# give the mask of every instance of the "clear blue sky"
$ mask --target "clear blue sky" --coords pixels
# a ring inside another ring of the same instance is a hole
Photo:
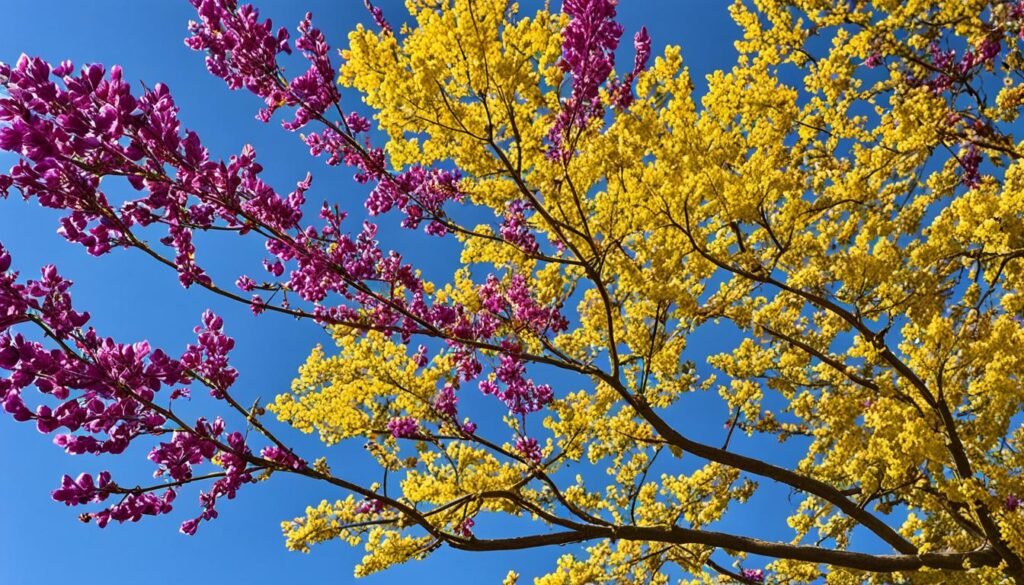
[[[79,585],[131,583],[161,584],[200,579],[204,582],[270,584],[295,579],[318,583],[348,583],[363,551],[336,542],[319,546],[309,556],[285,551],[278,522],[301,514],[306,505],[344,495],[305,480],[283,478],[243,490],[236,501],[223,503],[219,521],[203,525],[195,538],[178,534],[177,523],[196,513],[195,491],[184,491],[172,516],[100,530],[76,521],[77,511],[51,501],[49,494],[62,475],[111,467],[116,471],[149,473],[142,450],[113,461],[69,457],[28,425],[17,425],[5,417],[0,418],[3,473],[0,477],[0,583],[15,585],[72,581]],[[302,144],[275,124],[261,125],[253,119],[259,101],[245,92],[232,93],[205,71],[201,57],[183,46],[186,23],[194,14],[187,0],[140,1],[136,0],[4,0],[0,32],[0,61],[14,62],[22,52],[55,61],[68,58],[81,63],[121,64],[129,80],[168,83],[181,107],[184,124],[197,131],[215,156],[227,157],[249,142],[255,146],[270,182],[285,192],[310,169],[315,176],[311,200],[330,199],[360,214],[362,195],[346,169],[331,169],[309,158]],[[225,317],[229,333],[240,341],[233,362],[243,374],[237,387],[243,403],[270,397],[288,387],[298,365],[322,336],[311,323],[298,323],[271,314],[255,319],[242,307],[227,305],[201,290],[183,291],[172,273],[132,251],[118,251],[97,261],[55,235],[55,215],[14,199],[0,203],[0,240],[13,251],[17,268],[33,275],[41,264],[52,262],[75,281],[75,302],[92,312],[97,329],[122,341],[146,339],[174,353],[191,340],[191,329],[204,309],[211,306]],[[727,16],[728,0],[627,0],[619,8],[628,40],[641,24],[648,25],[657,53],[664,44],[680,44],[701,93],[704,73],[733,63],[736,28]],[[567,548],[484,555],[441,550],[425,562],[399,567],[363,580],[368,584],[409,582],[459,584],[498,582],[511,567],[528,577],[544,573]],[[345,43],[345,33],[358,22],[370,22],[359,0],[283,1],[256,2],[279,25],[294,26],[308,8],[335,48]],[[216,248],[204,247],[206,262],[227,273],[255,272],[261,251],[234,240],[218,238]],[[388,241],[421,263],[439,262],[437,250],[408,245],[422,240],[387,229]],[[332,460],[358,475],[367,462],[359,447],[332,449]],[[692,424],[719,430],[726,413],[718,403],[713,411],[694,411]],[[779,513],[756,503],[732,526],[755,525],[762,516]],[[379,1],[393,23],[405,16],[401,0]],[[315,453],[316,440],[286,432],[307,453]],[[784,537],[784,530],[759,531],[761,536]],[[0,167],[7,169],[13,159],[0,155]],[[622,63],[632,60],[629,40]]]

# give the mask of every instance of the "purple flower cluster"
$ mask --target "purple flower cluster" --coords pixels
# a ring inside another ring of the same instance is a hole
[[[470,517],[463,520],[455,529],[455,533],[465,538],[471,538],[473,535],[473,530],[472,530],[475,525],[474,519]]]
[[[330,48],[320,30],[312,26],[312,13],[307,13],[298,28],[300,36],[296,41],[296,46],[311,64],[305,73],[289,81],[289,95],[298,107],[293,119],[282,124],[285,129],[294,131],[303,127],[311,120],[320,116],[341,99],[335,81],[335,70],[329,58]]]
[[[633,70],[628,73],[620,82],[615,83],[611,89],[612,96],[611,100],[614,106],[621,109],[630,106],[633,101],[631,86],[641,72],[645,70],[651,54],[651,39],[646,27],[642,27],[634,36],[634,44],[635,54]]]
[[[1011,0],[1009,3],[1010,9],[1008,15],[1009,22],[1005,23],[1006,30],[1015,30],[1020,39],[1024,39],[1024,0],[1016,0],[1016,2]]]
[[[193,475],[193,467],[213,458],[217,451],[217,445],[210,439],[218,437],[224,432],[224,422],[219,418],[211,425],[206,425],[202,419],[198,422],[197,427],[210,429],[203,435],[195,433],[175,431],[170,442],[162,442],[149,453],[148,458],[158,466],[155,476],[160,477],[165,475],[175,481],[182,481],[191,479]]]
[[[460,172],[440,169],[425,169],[418,165],[393,177],[385,176],[376,177],[378,182],[366,201],[365,205],[371,216],[384,214],[395,206],[406,215],[401,226],[411,229],[416,229],[424,219],[430,219],[426,229],[429,234],[443,236],[447,231],[444,225],[436,219],[444,217],[443,206],[448,201],[460,202],[464,196],[459,188]]]
[[[18,274],[11,271],[11,255],[0,244],[0,370],[7,374],[0,378],[0,395],[4,411],[20,422],[34,421],[40,433],[56,433],[53,442],[70,454],[119,454],[140,437],[170,434],[170,440],[161,442],[150,450],[147,458],[157,466],[154,476],[171,482],[146,488],[122,489],[107,472],[64,479],[52,498],[70,505],[101,503],[114,493],[122,496],[116,504],[96,512],[84,514],[83,519],[96,521],[99,526],[170,512],[179,487],[192,480],[196,465],[216,462],[225,470],[208,494],[201,494],[202,516],[183,525],[182,531],[193,534],[199,520],[215,518],[218,497],[233,498],[239,487],[252,480],[247,464],[262,462],[251,457],[242,434],[230,433],[224,441],[225,425],[221,418],[209,424],[202,418],[190,427],[169,410],[156,405],[157,393],[164,388],[191,384],[197,375],[210,386],[212,394],[222,398],[236,375],[227,363],[227,353],[235,343],[223,334],[221,318],[205,312],[197,345],[190,345],[181,358],[175,359],[146,343],[122,344],[100,336],[88,325],[89,315],[74,310],[69,291],[71,283],[50,266],[43,268],[41,279],[18,282]],[[293,468],[305,465],[293,455],[270,448],[263,450],[264,463]],[[59,346],[51,350],[12,328],[33,323]],[[32,386],[56,407],[41,403],[33,410],[25,402],[25,390]],[[170,401],[189,394],[181,387],[171,392]]]
[[[450,384],[446,384],[439,392],[434,402],[434,408],[441,414],[446,417],[454,419],[458,414],[458,400],[455,387]]]
[[[1004,502],[1003,506],[1006,511],[1011,512],[1016,512],[1021,506],[1024,502],[1021,498],[1014,494],[1010,494],[1012,495],[1007,496]]]
[[[570,17],[569,23],[562,32],[563,39],[561,67],[572,75],[572,91],[547,136],[552,145],[549,153],[553,158],[561,159],[570,155],[572,148],[570,133],[575,129],[583,128],[590,119],[603,117],[603,110],[599,97],[599,88],[608,78],[614,67],[614,53],[623,32],[621,25],[615,21],[617,0],[565,0],[562,11]]]
[[[209,491],[201,492],[199,498],[203,511],[200,515],[195,518],[183,522],[180,529],[182,533],[189,535],[195,534],[200,522],[214,519],[218,517],[216,505],[220,498],[225,497],[230,500],[235,498],[238,490],[243,484],[252,482],[253,478],[246,466],[247,459],[250,453],[243,435],[238,432],[233,432],[226,436],[226,443],[229,448],[219,452],[216,457],[216,461],[224,470],[224,476],[214,482]]]
[[[178,110],[166,86],[159,84],[135,98],[117,66],[107,75],[102,65],[88,65],[75,77],[68,62],[51,71],[47,62],[22,56],[14,68],[0,64],[0,83],[10,95],[0,101],[0,148],[23,156],[1,183],[48,207],[69,212],[62,220],[60,232],[67,240],[84,245],[92,255],[101,255],[119,245],[140,245],[131,228],[163,223],[168,234],[160,241],[175,250],[174,262],[183,285],[212,282],[196,261],[193,230],[210,228],[219,217],[231,228],[243,230],[255,220],[279,232],[294,228],[301,217],[302,192],[308,187],[308,179],[289,197],[281,197],[257,177],[263,168],[255,163],[255,151],[249,146],[227,163],[211,161],[195,132],[183,131],[177,117]],[[105,176],[123,177],[144,196],[114,208],[99,187]],[[49,78],[51,74],[61,80],[63,87]]]
[[[398,438],[421,438],[420,428],[417,420],[411,417],[398,417],[388,421],[386,427],[393,437]]]
[[[518,416],[523,416],[540,410],[549,404],[553,399],[553,393],[551,387],[546,384],[535,384],[532,379],[526,378],[526,371],[525,364],[517,355],[516,348],[510,347],[499,357],[499,365],[495,371],[494,380],[486,379],[479,382],[479,389],[486,395],[494,395],[506,405],[511,413]]]
[[[366,8],[370,13],[376,25],[384,32],[393,33],[392,28],[385,18],[383,12],[380,8],[375,6],[368,0],[364,0],[364,4]]]
[[[224,80],[231,89],[245,88],[263,99],[266,105],[256,117],[264,122],[269,121],[275,111],[283,106],[297,106],[294,118],[281,124],[288,130],[298,130],[338,102],[340,96],[334,82],[334,70],[329,57],[330,48],[321,32],[312,25],[312,15],[308,13],[298,27],[301,36],[294,43],[310,64],[306,72],[289,81],[282,76],[277,61],[279,53],[291,53],[288,31],[283,27],[274,32],[271,20],[260,21],[259,11],[250,5],[238,5],[235,0],[190,0],[197,9],[200,20],[191,22],[189,28],[192,36],[186,39],[186,45],[193,50],[205,51],[207,68],[214,75]]]
[[[202,325],[195,328],[198,344],[189,345],[181,359],[181,363],[194,374],[201,376],[215,398],[222,399],[227,391],[237,378],[238,372],[228,364],[228,354],[234,346],[234,340],[223,333],[223,320],[208,310],[202,316]]]
[[[980,183],[981,177],[979,168],[982,160],[980,151],[972,142],[960,150],[959,157],[962,172],[961,175],[961,182],[969,188],[977,187]]]
[[[538,243],[527,222],[526,213],[529,204],[522,200],[514,200],[507,207],[499,231],[502,239],[528,254],[536,254],[539,249]]]
[[[388,172],[384,150],[370,146],[368,138],[361,144],[356,137],[369,129],[369,120],[354,112],[345,116],[343,127],[330,126],[318,133],[313,131],[303,137],[312,157],[327,155],[326,163],[331,166],[344,164],[355,169],[354,179],[361,184],[376,183],[364,205],[372,216],[378,216],[396,208],[405,215],[401,225],[406,228],[415,229],[425,220],[429,220],[426,227],[427,234],[442,236],[448,233],[443,221],[446,217],[443,207],[447,202],[461,202],[465,196],[459,186],[461,176],[458,171],[439,169],[425,169],[417,165],[399,173]]]
[[[433,299],[412,266],[377,243],[377,225],[366,221],[354,236],[345,232],[344,211],[324,204],[313,226],[303,213],[311,183],[309,174],[284,196],[263,182],[253,147],[225,160],[213,160],[197,134],[182,127],[170,89],[160,83],[134,94],[119,67],[52,65],[24,56],[13,67],[0,63],[0,148],[21,158],[0,180],[0,197],[12,191],[62,213],[60,234],[98,256],[118,247],[138,247],[174,266],[184,287],[195,283],[222,293],[199,263],[193,233],[214,229],[261,236],[268,257],[263,262],[268,281],[238,276],[237,288],[250,294],[253,313],[271,310],[398,336],[407,344],[415,334],[444,339],[444,350],[454,357],[454,377],[433,400],[436,413],[472,435],[477,425],[458,421],[458,385],[482,378],[479,348],[500,349],[499,366],[479,386],[524,419],[552,402],[552,388],[535,384],[526,375],[528,358],[513,339],[519,335],[546,336],[568,328],[558,307],[539,304],[526,276],[491,277],[477,290],[485,310],[471,310],[453,301]],[[266,446],[255,455],[241,433],[228,433],[223,421],[186,423],[153,401],[164,387],[170,401],[191,396],[191,383],[206,385],[212,397],[238,409],[229,392],[239,375],[227,359],[234,345],[216,314],[204,313],[195,341],[177,360],[145,343],[120,344],[86,328],[89,316],[72,308],[67,281],[49,266],[40,279],[19,283],[7,252],[0,245],[0,369],[11,375],[0,380],[2,407],[18,421],[31,421],[69,453],[121,453],[138,437],[165,437],[148,452],[162,485],[125,490],[104,475],[65,481],[58,495],[65,503],[100,502],[110,494],[120,494],[119,504],[88,516],[103,525],[168,512],[179,488],[195,479],[197,466],[214,464],[220,469],[210,489],[199,497],[203,513],[182,525],[182,531],[192,535],[202,521],[217,517],[217,501],[233,497],[258,469],[304,470],[307,464],[283,445]],[[384,152],[364,138],[371,122],[357,113],[341,114],[327,42],[306,16],[295,44],[310,64],[303,75],[287,80],[276,59],[291,50],[287,30],[277,30],[252,7],[229,0],[191,0],[199,12],[186,44],[207,54],[207,68],[233,89],[246,88],[266,102],[259,118],[266,120],[280,107],[295,108],[294,118],[283,125],[293,131],[315,120],[324,127],[303,136],[312,154],[354,168],[356,181],[375,184],[365,204],[372,216],[399,209],[405,227],[443,236],[448,230],[444,206],[464,200],[458,171],[418,167],[389,172]],[[572,15],[564,64],[574,77],[574,90],[565,110],[567,129],[601,111],[596,88],[608,78],[621,27],[613,22],[615,3],[608,0],[569,0],[565,10]],[[530,254],[539,247],[528,223],[528,204],[511,203],[499,228],[503,238]],[[397,438],[429,438],[428,422],[399,416],[387,422],[387,431]],[[115,206],[100,187],[109,176],[124,180],[136,194]],[[63,346],[50,350],[12,330],[34,323]],[[649,39],[641,30],[632,79],[644,67],[651,51]],[[168,257],[137,234],[143,228],[159,230]],[[540,458],[537,441],[521,436],[516,448],[533,461]],[[33,385],[51,404],[27,405],[22,394]],[[390,30],[379,11],[367,3],[379,27]],[[429,361],[425,346],[413,358],[421,368]],[[255,293],[269,293],[284,300],[274,306]],[[326,120],[327,109],[338,109],[339,122]]]
[[[109,472],[101,472],[95,480],[91,475],[83,473],[74,479],[67,475],[63,476],[60,488],[52,492],[52,496],[55,501],[63,502],[69,505],[81,505],[94,502],[102,502],[109,496],[113,483]]]
[[[85,245],[92,254],[104,254],[116,245],[144,246],[131,230],[135,226],[165,224],[168,234],[162,241],[175,251],[174,263],[185,286],[198,282],[208,287],[212,282],[197,262],[192,231],[210,229],[217,222],[243,233],[258,225],[266,236],[266,248],[275,258],[267,265],[273,276],[283,276],[286,263],[295,265],[281,287],[317,304],[333,292],[361,306],[369,317],[366,327],[413,332],[417,321],[450,326],[461,317],[457,310],[429,307],[421,298],[413,304],[401,295],[422,293],[422,283],[396,253],[383,253],[375,240],[376,226],[366,223],[356,239],[342,232],[343,212],[325,207],[321,213],[323,227],[300,226],[309,176],[288,196],[279,195],[258,177],[262,170],[250,146],[227,162],[212,162],[196,134],[181,130],[176,107],[166,87],[159,84],[136,100],[116,67],[107,79],[101,66],[87,66],[78,77],[69,75],[70,65],[62,65],[64,89],[50,79],[51,69],[42,60],[22,58],[14,69],[0,65],[0,80],[11,96],[0,100],[0,132],[2,147],[24,156],[6,177],[6,183],[46,206],[68,211],[60,230],[67,239]],[[418,169],[405,174],[402,181],[416,191],[433,215],[445,199],[458,197],[457,174],[444,171],[428,172]],[[123,176],[145,195],[114,209],[98,186],[105,176]],[[316,306],[314,313],[324,321],[350,322],[361,318],[353,308]],[[392,293],[385,298],[371,290],[367,282],[387,283]],[[423,207],[403,201],[411,220],[422,216]],[[239,281],[240,288],[252,290],[256,283],[246,276]],[[268,306],[256,295],[251,302],[256,313]],[[228,371],[217,385],[225,389],[232,380]]]
[[[270,446],[262,449],[260,453],[262,458],[275,463],[285,468],[299,470],[305,468],[307,465],[305,461],[297,456],[289,450],[276,446]]]
[[[536,464],[540,462],[542,458],[542,452],[538,442],[534,437],[521,436],[516,440],[515,448],[524,458]]]
[[[193,50],[207,51],[206,65],[211,74],[226,81],[231,89],[247,88],[254,93],[268,99],[268,108],[276,108],[276,102],[270,101],[271,95],[281,99],[279,84],[266,75],[266,70],[275,68],[278,53],[291,53],[288,30],[282,26],[274,33],[272,21],[259,22],[259,11],[250,5],[239,6],[232,0],[189,0],[196,9],[200,20],[189,23],[190,36],[184,43]]]
[[[485,283],[479,287],[478,294],[484,310],[479,312],[476,317],[478,327],[486,328],[492,336],[503,323],[517,332],[524,330],[536,335],[562,331],[568,327],[568,323],[557,308],[540,306],[534,298],[532,290],[526,278],[519,274],[513,274],[504,285],[495,275],[490,275]],[[526,364],[521,355],[522,351],[518,343],[510,340],[504,340],[500,343],[501,351],[493,376],[480,381],[477,385],[483,394],[494,396],[503,402],[511,414],[518,416],[525,422],[525,417],[546,407],[555,398],[549,385],[536,383],[526,376]]]
[[[935,72],[925,83],[934,93],[940,93],[951,90],[955,85],[967,83],[968,79],[976,68],[991,64],[1002,50],[1002,37],[1000,33],[995,32],[986,36],[980,44],[976,47],[966,49],[958,59],[956,50],[942,50],[935,41],[929,45],[928,55],[932,66]]]
[[[83,519],[96,521],[98,526],[105,527],[111,520],[121,523],[128,521],[138,522],[143,516],[153,516],[169,513],[172,509],[171,504],[177,496],[175,490],[169,489],[160,495],[148,492],[142,493],[126,493],[118,503],[98,512],[84,515]],[[88,474],[81,474],[75,479],[65,475],[59,488],[52,493],[53,499],[70,506],[104,502],[112,493],[120,493],[117,485],[113,483],[108,472],[101,472],[95,480]]]
[[[128,493],[117,503],[104,510],[89,514],[88,518],[95,521],[100,528],[104,527],[112,520],[119,523],[140,521],[144,516],[154,516],[166,514],[172,511],[172,503],[176,498],[177,492],[173,489],[167,489],[160,493],[151,492],[141,493]]]
[[[743,569],[741,573],[742,577],[749,582],[754,583],[763,583],[765,578],[763,569]]]
[[[441,207],[447,200],[460,200],[462,195],[457,186],[460,177],[458,172],[413,168],[393,177],[386,172],[382,150],[361,146],[354,137],[369,130],[369,121],[353,111],[343,118],[342,127],[325,121],[322,115],[340,101],[329,56],[330,48],[320,31],[313,27],[309,13],[298,27],[301,35],[295,44],[311,64],[306,73],[286,82],[283,71],[277,62],[278,54],[290,52],[287,33],[283,28],[273,34],[271,20],[260,21],[258,10],[248,5],[237,6],[235,0],[191,0],[199,11],[200,21],[190,24],[192,35],[185,43],[192,49],[206,51],[208,67],[213,74],[224,79],[233,90],[244,87],[265,100],[266,106],[257,117],[267,122],[277,108],[297,106],[294,118],[282,124],[288,130],[298,130],[314,119],[324,121],[327,127],[320,132],[312,132],[303,137],[312,155],[329,154],[328,164],[344,163],[358,169],[357,179],[363,182],[374,180],[378,185],[367,201],[367,207],[374,216],[396,206],[406,214],[403,226],[415,229],[425,217],[433,219],[427,225],[427,233],[443,236],[447,230],[437,219],[443,217]],[[378,26],[387,31],[391,30],[381,11],[367,0],[365,4]]]
[[[495,275],[489,275],[485,283],[479,287],[478,294],[482,304],[488,313],[477,316],[481,322],[490,322],[489,317],[502,318],[516,329],[524,329],[540,336],[550,331],[555,333],[566,330],[569,324],[557,307],[542,306],[535,299],[529,281],[521,274],[513,274],[504,287]],[[489,328],[497,326],[489,323]]]
[[[384,509],[383,502],[380,500],[375,498],[371,498],[362,501],[356,504],[355,511],[361,514],[379,514]]]
[[[446,420],[453,423],[459,428],[466,433],[471,434],[475,432],[477,426],[473,422],[466,420],[460,423],[458,420],[458,398],[457,393],[458,387],[453,383],[448,383],[443,386],[434,399],[433,406],[435,411]]]

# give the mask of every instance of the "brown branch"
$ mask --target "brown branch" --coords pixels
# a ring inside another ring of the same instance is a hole
[[[580,530],[495,539],[475,539],[451,543],[452,547],[460,550],[479,551],[520,550],[547,546],[571,544],[600,539],[615,539],[673,544],[700,544],[753,554],[879,573],[914,571],[925,568],[959,571],[965,570],[965,566],[998,566],[1002,559],[990,548],[967,552],[933,553],[890,555],[877,555],[809,546],[795,545],[767,541],[724,533],[675,527],[669,528],[626,526],[590,527]]]

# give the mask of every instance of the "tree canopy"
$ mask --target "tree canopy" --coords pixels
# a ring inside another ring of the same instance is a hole
[[[0,399],[12,419],[34,424],[69,453],[128,457],[130,444],[145,445],[156,480],[68,474],[52,496],[100,526],[170,513],[180,494],[198,494],[198,510],[187,514],[180,531],[193,535],[249,484],[291,473],[338,487],[338,496],[282,523],[286,546],[298,552],[337,538],[367,548],[357,576],[423,557],[440,547],[481,552],[574,544],[538,583],[833,583],[1024,583],[1024,453],[1024,320],[1024,167],[1014,133],[1024,98],[1024,3],[1013,0],[738,0],[728,8],[742,32],[735,66],[707,76],[707,91],[697,96],[680,47],[660,47],[642,27],[624,49],[614,0],[564,0],[559,6],[492,0],[407,0],[408,15],[387,14],[366,1],[369,18],[336,54],[307,14],[294,38],[236,0],[190,0],[198,11],[185,42],[227,86],[262,98],[259,121],[276,121],[308,146],[310,154],[368,187],[367,222],[346,221],[348,201],[317,195],[309,174],[286,194],[260,179],[265,161],[250,146],[224,160],[209,153],[164,84],[132,85],[118,66],[53,64],[28,56],[0,68],[0,148],[21,158],[0,180],[0,195],[63,211],[58,233],[96,255],[138,252],[176,272],[181,285],[326,329],[336,346],[314,346],[291,387],[264,404],[235,386],[230,325],[207,311],[184,352],[107,338],[71,300],[72,286],[52,265],[25,279],[0,244]],[[224,282],[203,267],[217,247],[197,245],[199,235],[256,239],[267,251]],[[454,241],[453,271],[414,265],[377,233],[384,221],[412,230],[420,247]],[[381,470],[374,477],[354,475],[327,457],[339,442],[361,443]],[[787,510],[786,539],[764,538],[765,527],[741,520],[754,502]],[[711,398],[731,414],[716,434],[687,426]],[[323,453],[302,453],[278,437],[282,423],[321,437]],[[281,63],[295,49],[306,69],[291,77]],[[206,415],[188,418],[177,405],[190,395]]]

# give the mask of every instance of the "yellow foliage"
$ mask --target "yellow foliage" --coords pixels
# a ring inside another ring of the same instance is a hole
[[[1005,71],[981,63],[959,78],[942,80],[930,43],[980,50],[996,26],[1015,27],[1008,4],[981,0],[736,0],[729,10],[742,31],[735,67],[707,75],[707,93],[697,96],[680,47],[667,47],[635,80],[635,101],[621,108],[608,85],[598,95],[607,115],[579,126],[570,157],[551,156],[549,132],[564,106],[570,78],[560,64],[566,16],[545,8],[528,15],[506,0],[408,1],[412,24],[396,34],[359,28],[350,35],[338,81],[375,111],[391,168],[439,165],[458,168],[474,220],[457,232],[463,266],[427,293],[433,301],[485,313],[479,290],[489,272],[506,288],[512,275],[525,276],[538,303],[567,315],[568,331],[538,333],[504,318],[492,342],[469,347],[489,368],[501,358],[500,340],[515,342],[537,380],[559,368],[554,400],[538,415],[490,421],[474,436],[437,413],[437,391],[458,378],[456,348],[442,347],[425,367],[416,364],[414,343],[386,333],[336,329],[337,353],[315,349],[292,386],[271,407],[280,419],[331,444],[360,436],[391,475],[390,497],[418,510],[442,536],[414,531],[409,517],[359,531],[344,526],[361,518],[352,500],[310,508],[305,518],[285,524],[289,547],[300,551],[330,538],[365,539],[368,554],[356,574],[362,575],[426,554],[445,539],[467,549],[459,528],[478,513],[504,513],[534,520],[535,534],[573,528],[555,517],[602,531],[606,525],[658,528],[665,539],[586,537],[587,547],[565,555],[536,584],[667,583],[667,566],[677,565],[698,583],[719,583],[716,547],[668,538],[672,526],[715,531],[770,479],[795,489],[789,513],[790,544],[841,550],[862,546],[852,532],[866,517],[879,518],[902,535],[874,535],[919,552],[996,550],[1004,559],[1024,554],[1024,522],[1006,500],[1023,495],[1020,413],[1024,398],[1024,168],[1009,126],[1024,103],[1016,28],[999,32]],[[783,557],[769,565],[771,583],[996,583],[1015,570],[1010,565],[879,573]],[[526,201],[537,250],[526,250],[505,238],[499,220],[515,201]],[[416,439],[413,456],[384,427],[390,419],[408,416],[434,431]],[[735,444],[762,456],[790,476],[730,458]],[[684,422],[710,416],[730,421],[710,440]],[[541,461],[525,461],[509,439],[538,436]],[[705,409],[713,387],[723,401],[715,411]],[[795,457],[771,456],[777,439]],[[974,154],[983,160],[976,179],[969,177]]]

